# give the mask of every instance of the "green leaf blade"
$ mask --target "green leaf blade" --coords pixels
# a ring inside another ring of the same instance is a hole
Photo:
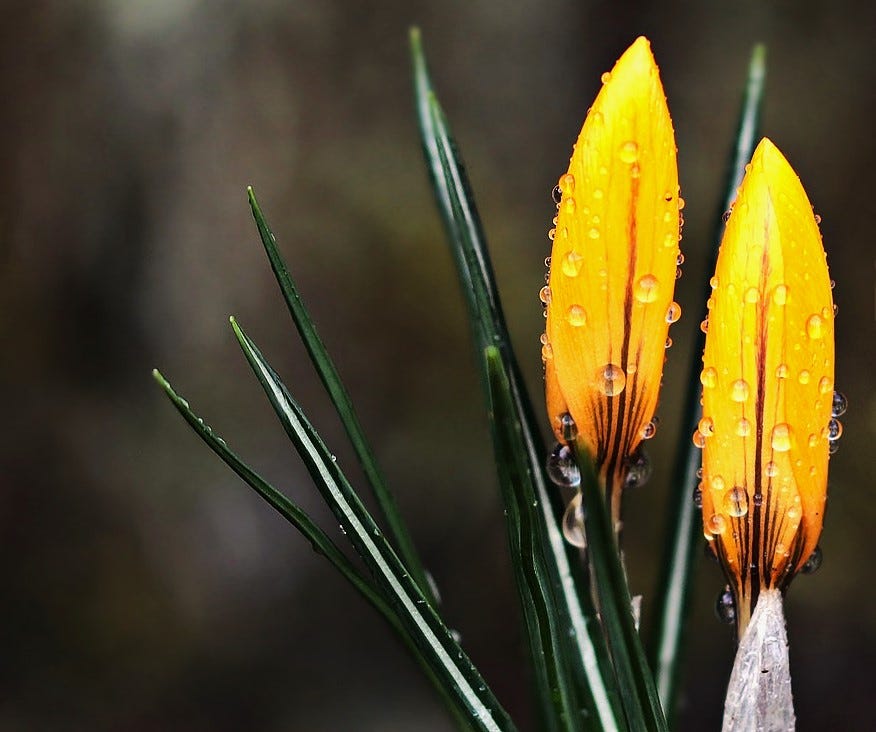
[[[514,732],[514,725],[477,670],[444,624],[357,495],[318,434],[289,393],[285,386],[254,344],[236,323],[232,322],[236,336],[250,365],[264,389],[273,408],[314,480],[315,484],[395,611],[406,634],[416,646],[437,680],[448,691],[458,713],[469,720],[474,729],[492,732]]]
[[[272,269],[291,316],[313,364],[340,418],[372,490],[395,546],[430,603],[436,605],[437,601],[412,539],[393,495],[387,485],[341,378],[316,329],[276,244],[276,240],[262,212],[251,186],[248,195],[253,216]]]

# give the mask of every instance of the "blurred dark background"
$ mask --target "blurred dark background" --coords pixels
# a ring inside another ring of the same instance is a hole
[[[770,50],[764,129],[793,163],[820,215],[839,307],[836,382],[851,401],[840,451],[833,460],[822,571],[796,580],[787,603],[799,730],[871,730],[876,650],[876,590],[872,554],[876,397],[874,393],[874,106],[876,7],[866,2],[616,3],[407,2],[123,0],[0,2],[0,376],[6,415],[0,452],[0,730],[449,730],[452,726],[431,688],[381,621],[300,537],[232,475],[186,427],[149,377],[157,365],[232,445],[327,525],[333,525],[243,361],[226,320],[233,312],[266,352],[347,466],[354,462],[285,313],[251,220],[244,187],[253,184],[324,337],[332,351],[444,599],[444,614],[523,730],[533,729],[523,646],[485,420],[461,300],[422,162],[411,101],[406,29],[421,24],[434,79],[465,156],[487,230],[509,322],[535,398],[540,399],[539,302],[554,186],[604,72],[638,34],[651,37],[676,127],[685,208],[685,271],[677,296],[687,315],[673,331],[658,437],[650,443],[655,479],[628,501],[628,557],[634,590],[644,592],[646,624],[666,515],[662,509],[705,273],[705,262],[749,52],[762,39]],[[703,560],[687,642],[686,688],[679,730],[717,730],[732,651],[730,632],[713,618],[712,604],[722,582],[717,567]]]

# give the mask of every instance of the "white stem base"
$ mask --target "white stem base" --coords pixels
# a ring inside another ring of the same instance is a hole
[[[787,640],[782,595],[778,590],[772,589],[760,593],[754,612],[738,648],[727,691],[722,732],[794,732],[795,725]]]

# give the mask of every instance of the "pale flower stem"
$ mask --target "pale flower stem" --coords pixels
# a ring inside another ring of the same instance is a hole
[[[793,732],[795,725],[787,637],[781,592],[775,589],[761,591],[749,624],[739,644],[727,691],[722,732]]]

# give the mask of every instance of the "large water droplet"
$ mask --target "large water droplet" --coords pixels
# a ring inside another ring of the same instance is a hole
[[[638,280],[635,290],[635,296],[638,301],[645,303],[653,302],[657,299],[658,291],[658,279],[652,274],[646,274]]]
[[[581,305],[573,304],[567,309],[566,318],[570,325],[576,327],[580,327],[585,325],[587,321],[587,315],[585,310]]]
[[[580,272],[583,266],[584,260],[584,256],[572,250],[566,253],[562,260],[561,269],[564,274],[569,277],[576,277]]]
[[[586,539],[584,529],[584,515],[582,501],[582,496],[579,491],[571,500],[565,510],[562,522],[562,528],[565,539],[572,545],[584,549],[586,546]]]
[[[619,156],[622,162],[629,164],[635,163],[638,159],[638,146],[636,142],[632,141],[627,141],[621,145],[619,152]]]
[[[735,402],[743,403],[748,399],[749,393],[749,384],[743,379],[739,379],[734,381],[731,387],[731,399]]]
[[[558,417],[560,432],[564,441],[571,442],[577,439],[578,433],[577,425],[571,414],[567,412],[565,412]]]
[[[624,489],[635,488],[644,485],[650,478],[652,471],[652,466],[649,458],[644,450],[640,446],[625,462],[625,466],[626,472],[624,478]]]
[[[748,497],[745,488],[741,486],[737,486],[725,493],[722,503],[724,511],[729,515],[733,517],[743,517],[748,511]]]
[[[846,412],[848,404],[845,396],[840,392],[836,391],[833,395],[831,414],[834,418],[842,416]]]
[[[734,599],[729,586],[726,586],[719,594],[716,600],[715,607],[715,613],[718,620],[722,623],[730,625],[736,622],[736,609]]]
[[[812,574],[820,568],[823,560],[823,554],[819,545],[816,546],[812,553],[801,567],[800,572],[804,574]]]
[[[680,319],[681,315],[681,308],[679,304],[675,302],[672,302],[669,307],[667,311],[666,317],[666,321],[671,324],[676,322]]]
[[[598,370],[596,377],[596,384],[598,389],[607,396],[615,396],[621,393],[625,386],[626,378],[623,369],[619,366],[610,363]]]
[[[553,188],[551,193],[551,197],[554,203],[559,204],[561,200],[562,196],[562,188],[558,185]]]
[[[552,482],[557,485],[563,487],[576,487],[580,485],[581,480],[580,471],[572,456],[572,451],[567,445],[557,444],[547,459],[546,467],[548,475]]]
[[[610,72],[604,72],[601,76],[600,78],[602,83],[606,84],[611,80],[612,76]]]
[[[785,423],[779,423],[773,428],[771,436],[771,444],[774,451],[779,452],[786,452],[790,450],[791,446],[791,426]]]
[[[810,339],[816,340],[824,337],[826,328],[825,322],[821,315],[813,314],[808,319],[806,323],[806,332]]]
[[[714,388],[717,383],[717,370],[713,367],[707,367],[701,372],[700,381],[705,388]]]

